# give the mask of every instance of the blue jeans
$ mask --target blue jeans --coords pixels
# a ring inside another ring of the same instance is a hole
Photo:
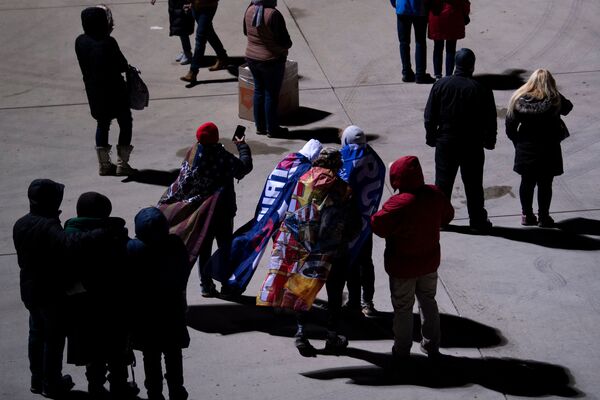
[[[192,14],[197,24],[196,30],[195,45],[194,51],[191,63],[191,71],[196,72],[199,70],[201,62],[205,52],[207,41],[215,51],[217,58],[226,58],[227,54],[221,42],[214,29],[212,22],[217,10],[217,6],[213,8],[207,8],[196,11],[192,10]]]
[[[253,111],[257,131],[264,132],[275,133],[280,128],[278,120],[278,101],[285,70],[285,59],[281,59],[265,61],[247,60],[248,64],[253,76],[254,82]]]
[[[399,42],[400,54],[402,65],[402,75],[405,76],[409,75],[413,72],[412,69],[410,57],[411,31],[411,27],[414,27],[415,35],[415,71],[417,76],[421,76],[425,74],[426,68],[426,40],[427,16],[415,16],[397,15],[397,29]]]
[[[123,108],[116,117],[120,130],[118,141],[118,145],[122,146],[126,146],[130,145],[132,137],[132,116],[129,108]],[[112,119],[106,118],[108,119],[97,119],[97,127],[95,139],[97,147],[108,147],[109,145],[108,139],[110,126]]]
[[[453,74],[455,63],[455,57],[457,40],[435,40],[434,43],[433,57],[434,75],[438,77],[442,76],[442,65],[444,46],[445,41],[446,53],[445,64],[446,72],[446,76],[450,76]]]
[[[30,365],[32,384],[39,385],[43,384],[45,388],[51,387],[58,384],[62,376],[62,370],[63,354],[66,336],[58,306],[54,305],[50,305],[42,307],[30,307],[29,312],[29,327],[28,354]]]

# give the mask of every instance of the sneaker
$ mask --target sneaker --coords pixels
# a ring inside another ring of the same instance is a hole
[[[210,286],[202,286],[201,284],[201,296],[207,298],[213,298],[218,296],[219,294],[214,285]]]
[[[441,355],[439,348],[431,349],[428,350],[424,345],[422,341],[420,344],[420,348],[422,352],[428,356],[428,358],[433,359],[438,359]]]
[[[44,387],[41,394],[45,397],[54,399],[62,397],[71,390],[75,386],[70,375],[63,375],[59,380],[59,381],[53,384]]]
[[[436,74],[435,77],[435,81],[440,81],[438,80],[442,79],[442,75],[440,74]]]
[[[183,54],[183,55],[179,61],[180,65],[188,65],[191,63],[192,55],[193,54]]]
[[[267,135],[267,131],[263,130],[257,130],[256,133],[258,135]]]
[[[296,336],[295,339],[295,346],[299,352],[303,357],[316,357],[316,350],[310,343],[308,339],[304,336]]]
[[[415,82],[415,75],[413,71],[409,71],[407,74],[403,74],[402,79],[403,82],[408,82],[406,83]]]
[[[333,335],[328,334],[325,345],[325,351],[329,353],[335,354],[339,354],[345,351],[348,346],[348,339],[344,336],[335,334]]]
[[[538,215],[538,226],[544,228],[551,228],[555,226],[555,222],[552,217],[549,216],[551,215]]]
[[[431,75],[426,73],[426,74],[421,75],[417,75],[415,81],[418,84],[431,84],[435,82],[436,80]]]
[[[175,57],[175,61],[178,62],[180,62],[184,56],[184,54],[185,53],[181,52]]]
[[[373,302],[366,302],[362,307],[362,314],[367,317],[376,317],[379,313],[375,308]]]
[[[521,220],[521,225],[526,226],[534,226],[538,225],[538,221],[537,217],[533,214],[523,214]]]

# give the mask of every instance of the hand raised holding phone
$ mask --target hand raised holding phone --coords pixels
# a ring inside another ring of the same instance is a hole
[[[245,133],[246,127],[245,127],[241,125],[237,125],[236,129],[232,138],[232,141],[237,144],[237,143],[241,143],[245,142]]]

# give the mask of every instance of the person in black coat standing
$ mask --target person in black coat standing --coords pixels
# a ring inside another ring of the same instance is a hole
[[[84,9],[81,14],[82,25],[84,33],[78,36],[75,43],[75,50],[82,73],[92,117],[97,121],[96,138],[96,149],[99,162],[99,175],[113,175],[126,176],[136,172],[128,163],[133,146],[131,146],[132,130],[132,117],[129,104],[129,97],[125,81],[122,74],[128,70],[128,62],[121,52],[116,40],[110,34],[113,28],[112,14],[106,6],[97,6]],[[110,157],[111,146],[108,141],[109,129],[112,119],[117,119],[120,128],[120,132],[117,146],[117,165],[112,164]]]
[[[175,61],[180,63],[182,65],[186,65],[190,64],[192,57],[192,53],[191,44],[189,36],[194,32],[194,28],[195,22],[189,7],[189,1],[183,0],[168,0],[169,30],[169,36],[178,36],[180,39],[183,51],[176,56]],[[149,0],[152,5],[156,4],[156,0]]]
[[[568,136],[568,131],[560,116],[569,114],[574,105],[557,90],[555,81],[550,72],[544,69],[537,69],[531,76],[526,83],[513,94],[509,102],[506,120],[506,134],[513,143],[515,148],[514,171],[521,175],[519,194],[522,210],[522,226],[537,225],[544,227],[551,227],[555,224],[549,212],[552,195],[552,187],[553,177],[563,174],[563,164],[561,147],[560,143]],[[535,185],[538,189],[538,219],[533,212],[533,201]]]
[[[70,254],[80,254],[85,252],[93,242],[107,238],[105,230],[94,230],[86,234],[67,235],[61,225],[59,217],[61,212],[59,208],[63,198],[64,185],[48,179],[36,179],[29,184],[28,193],[30,212],[16,222],[13,229],[13,239],[20,271],[20,284],[21,298],[29,313],[29,335],[28,352],[31,375],[31,391],[49,397],[60,396],[69,391],[74,385],[69,375],[62,375],[62,365],[66,331],[65,316],[65,307],[66,293],[70,283],[68,264],[67,260]]]
[[[475,62],[475,54],[469,49],[463,48],[456,53],[456,70],[452,76],[442,78],[433,85],[424,113],[427,146],[436,147],[435,158],[435,183],[450,199],[457,172],[460,168],[466,196],[471,230],[485,232],[493,226],[487,217],[487,212],[484,207],[483,172],[485,158],[484,149],[491,150],[495,148],[497,131],[496,110],[493,92],[472,78]]]
[[[140,392],[136,385],[128,383],[127,366],[131,351],[129,344],[130,333],[128,319],[130,310],[128,293],[131,289],[127,279],[126,250],[128,237],[123,218],[109,217],[113,206],[107,197],[97,192],[85,192],[77,200],[77,217],[65,221],[65,230],[68,234],[86,232],[96,229],[110,228],[114,233],[119,232],[109,241],[97,241],[80,257],[74,257],[71,273],[76,283],[73,290],[69,291],[69,308],[71,316],[67,362],[79,365],[85,364],[89,395],[93,398],[103,398],[108,393],[104,386],[109,371],[110,393],[114,398],[124,399],[133,398]]]
[[[131,270],[135,280],[133,284],[133,335],[134,347],[143,352],[144,369],[146,378],[144,382],[149,400],[165,400],[162,394],[163,378],[161,359],[164,354],[166,372],[166,377],[170,400],[185,400],[189,396],[184,386],[182,354],[182,348],[188,348],[190,340],[186,324],[186,288],[190,267],[186,247],[177,235],[169,234],[169,227],[166,219],[159,209],[152,207],[141,209],[135,217],[135,225],[136,239],[129,241],[127,247]]]

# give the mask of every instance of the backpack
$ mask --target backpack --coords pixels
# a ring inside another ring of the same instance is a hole
[[[126,74],[127,87],[129,98],[129,104],[131,109],[138,110],[142,110],[149,105],[149,92],[147,86],[140,76],[141,72],[136,67],[129,65]]]

